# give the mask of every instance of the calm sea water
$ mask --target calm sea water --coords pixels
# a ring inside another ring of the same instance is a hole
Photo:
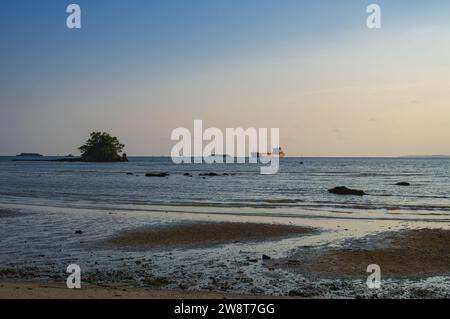
[[[0,203],[12,203],[72,207],[138,207],[150,210],[155,206],[185,207],[191,210],[210,208],[225,208],[237,215],[251,208],[264,209],[265,213],[277,214],[281,211],[293,214],[308,212],[311,216],[323,214],[329,215],[347,213],[357,214],[377,213],[376,218],[386,214],[419,216],[433,218],[447,218],[450,213],[450,159],[378,158],[288,158],[281,161],[278,175],[260,175],[258,164],[206,164],[174,165],[169,157],[134,157],[127,163],[113,163],[13,162],[11,157],[0,157]],[[326,190],[336,186],[344,186],[365,190],[370,195],[362,197],[332,195]],[[145,177],[145,172],[169,172],[170,176],[165,178]],[[230,175],[202,178],[199,174],[209,172]],[[395,186],[396,182],[410,182],[410,187]],[[183,175],[189,172],[193,177]]]

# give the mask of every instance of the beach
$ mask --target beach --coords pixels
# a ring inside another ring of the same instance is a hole
[[[312,159],[308,160],[288,159],[277,176],[262,176],[252,167],[245,164],[233,166],[176,166],[167,159],[132,159],[125,164],[40,163],[13,163],[7,160],[1,161],[0,186],[0,279],[2,296],[15,296],[19,298],[51,298],[55,296],[79,298],[221,298],[245,297],[258,298],[448,298],[450,293],[449,256],[450,207],[447,160],[375,159]],[[67,267],[72,264],[80,266],[82,290],[64,288],[68,276]],[[367,287],[367,266],[375,263],[381,267],[381,288],[373,290]],[[331,195],[327,190],[340,184],[366,191],[364,196]],[[145,174],[149,172],[169,172],[162,177]],[[410,187],[398,186],[397,182],[407,180]]]
[[[450,230],[430,229],[418,229],[398,232],[387,232],[361,239],[348,241],[341,247],[299,248],[291,255],[286,258],[273,259],[265,255],[260,259],[244,258],[247,263],[259,264],[267,272],[272,272],[274,278],[282,279],[275,275],[277,269],[281,269],[304,276],[303,285],[277,297],[294,298],[321,298],[337,292],[358,298],[386,297],[391,298],[450,298],[449,284],[450,264],[449,238]],[[230,299],[263,298],[271,296],[259,293],[248,294],[240,292],[234,292],[230,285],[227,290],[218,285],[209,290],[171,289],[163,288],[170,282],[169,278],[147,278],[147,285],[154,288],[146,288],[133,283],[132,272],[112,272],[108,274],[91,273],[89,278],[84,277],[82,289],[68,289],[65,284],[57,281],[24,281],[24,276],[27,272],[17,269],[9,271],[0,270],[0,298],[24,299],[28,298],[45,299],[63,298],[78,299],[108,299],[112,298],[149,299]],[[188,235],[192,230],[200,230],[209,224],[198,224],[163,230],[171,246],[196,248],[219,244],[214,233],[205,233],[201,235],[201,243],[195,237],[188,244],[185,238],[184,229]],[[151,239],[162,231],[149,229],[120,235],[107,243],[118,249],[145,249],[151,247],[144,244],[143,235],[147,239]],[[366,276],[366,266],[375,261],[383,268],[383,280],[389,280],[389,288],[370,294],[357,282],[363,282]],[[276,239],[283,231],[285,236],[293,233],[297,236],[313,233],[310,229],[288,226],[277,226],[273,229],[267,225],[248,224],[247,233],[260,232],[272,233],[276,230]],[[232,227],[236,229],[245,228],[246,224],[225,224],[212,226],[216,230]],[[225,241],[244,240],[242,234],[230,232]],[[430,278],[441,278],[438,285],[433,281],[427,283]],[[208,268],[208,263],[205,259],[204,268]],[[401,279],[409,279],[406,285]],[[256,240],[252,236],[246,240]],[[220,293],[213,291],[226,290]]]
[[[286,225],[276,225],[252,223],[197,223],[190,221],[170,226],[141,228],[120,232],[105,239],[91,243],[91,249],[107,249],[108,255],[102,260],[91,252],[89,271],[82,273],[83,290],[65,288],[63,271],[58,272],[51,263],[46,262],[37,267],[16,267],[0,269],[0,295],[10,298],[179,298],[260,298],[264,297],[307,298],[340,297],[369,298],[377,297],[398,298],[445,298],[450,296],[450,277],[448,241],[450,230],[423,228],[396,231],[388,230],[372,235],[335,241],[313,244],[312,238],[323,236],[324,229]],[[369,291],[366,286],[367,265],[378,262],[382,270],[383,290]],[[277,256],[277,247],[284,250],[289,247],[287,256]],[[252,247],[259,247],[265,249],[255,251]],[[349,230],[343,229],[338,232],[345,233]],[[308,241],[311,245],[299,244]],[[37,273],[41,278],[36,280]]]

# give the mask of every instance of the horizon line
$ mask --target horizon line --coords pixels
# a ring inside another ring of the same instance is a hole
[[[430,155],[374,155],[370,156],[362,155],[353,155],[345,156],[333,155],[329,155],[323,156],[325,155],[316,156],[312,155],[304,156],[287,156],[284,158],[424,158],[422,157],[431,158],[443,158],[450,157],[450,155],[440,154],[434,154]],[[166,157],[170,158],[170,155],[127,155],[128,158],[145,157]],[[41,154],[42,156],[47,157],[67,157],[67,155],[45,155]],[[6,155],[0,154],[0,157],[17,157],[19,154],[11,155]],[[79,157],[79,155],[74,155],[74,157]],[[238,159],[242,156],[237,156]],[[190,158],[195,157],[194,155]],[[179,157],[184,157],[183,155]],[[35,153],[38,154],[40,153]]]

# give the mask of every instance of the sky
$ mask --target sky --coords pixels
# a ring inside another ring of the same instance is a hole
[[[171,131],[179,127],[193,128],[193,120],[202,119],[204,127],[233,128],[280,128],[280,145],[289,156],[385,156],[450,154],[450,1],[388,0],[381,1],[345,0],[147,0],[40,0],[0,0],[0,155],[13,155],[23,152],[37,152],[49,155],[77,154],[77,148],[88,138],[90,131],[107,131],[119,138],[129,155],[168,155],[175,142],[170,140]],[[69,30],[66,25],[66,8],[72,2],[81,6],[81,30]],[[372,2],[381,6],[381,29],[368,29],[366,8]]]

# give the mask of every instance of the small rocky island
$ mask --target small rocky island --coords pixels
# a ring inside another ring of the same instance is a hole
[[[17,157],[43,157],[43,155],[38,153],[21,153],[17,155],[15,156]]]
[[[128,161],[126,153],[121,154],[125,145],[120,143],[118,139],[105,132],[91,132],[90,137],[83,146],[79,147],[81,153],[81,157],[77,160],[85,162],[124,162]]]

